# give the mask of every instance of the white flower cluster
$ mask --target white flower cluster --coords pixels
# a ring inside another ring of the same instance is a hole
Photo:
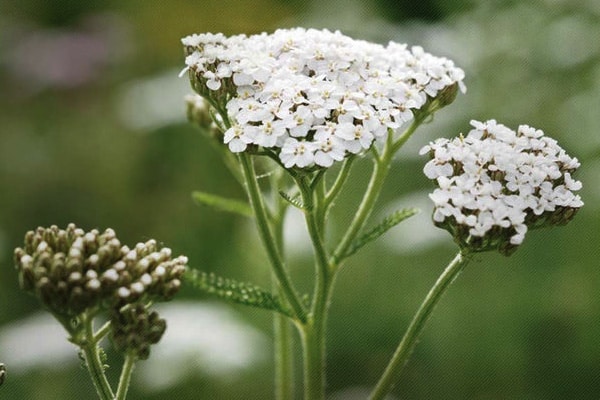
[[[408,49],[406,45],[391,42],[386,46],[353,39],[340,33],[323,30],[297,28],[278,30],[272,34],[225,36],[221,34],[205,34],[189,36],[181,40],[187,51],[186,67],[182,72],[190,71],[194,88],[199,94],[217,104],[224,104],[230,125],[224,134],[224,141],[232,152],[241,152],[254,145],[274,151],[286,168],[319,166],[328,167],[350,154],[356,154],[370,148],[375,140],[386,136],[389,130],[395,131],[404,123],[414,118],[413,113],[445,90],[456,92],[458,87],[464,92],[464,72],[447,59],[433,56],[419,47]]]
[[[430,154],[431,159],[424,167],[425,176],[436,181],[438,187],[430,196],[435,206],[433,218],[435,224],[450,231],[459,245],[482,251],[496,248],[507,255],[521,244],[528,228],[567,223],[583,204],[579,195],[573,193],[582,187],[581,182],[574,180],[571,175],[580,165],[576,158],[572,158],[559,146],[555,140],[545,136],[542,131],[522,124],[516,132],[494,120],[485,122],[471,121],[473,128],[466,137],[461,136],[452,140],[441,138],[422,148],[420,154]]]

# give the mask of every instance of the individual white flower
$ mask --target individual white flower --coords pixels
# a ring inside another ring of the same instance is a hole
[[[424,174],[439,186],[429,197],[434,204],[433,218],[435,225],[448,230],[460,246],[471,251],[482,251],[496,249],[506,255],[511,254],[523,241],[528,229],[546,226],[567,224],[583,204],[579,195],[573,193],[582,187],[581,182],[574,180],[572,174],[579,166],[577,159],[570,157],[554,140],[544,136],[542,131],[522,124],[516,132],[494,120],[484,122],[470,121],[473,128],[466,137],[461,136],[451,140],[442,138],[423,147],[419,154],[429,154],[431,159],[424,167]]]
[[[373,141],[374,135],[363,127],[361,124],[354,124],[347,122],[345,123],[340,123],[335,131],[335,135],[343,140],[347,151],[353,154],[357,154],[363,150],[368,149]]]
[[[261,146],[266,147],[274,147],[278,142],[286,133],[285,121],[279,120],[274,120],[276,121],[266,120],[260,126],[254,127],[256,132],[253,142]]]
[[[300,105],[290,116],[294,123],[289,127],[289,134],[294,137],[305,137],[310,129],[312,129],[315,118],[310,108],[304,105]]]
[[[336,31],[296,28],[278,30],[271,34],[224,36],[220,34],[191,35],[181,40],[188,55],[182,75],[188,72],[194,89],[219,111],[211,114],[216,116],[224,110],[233,126],[224,133],[223,140],[233,152],[245,151],[251,144],[267,149],[279,157],[284,165],[328,167],[350,155],[369,149],[377,139],[383,138],[401,128],[404,123],[412,120],[417,112],[431,113],[452,101],[459,87],[464,91],[464,72],[447,59],[433,56],[419,47],[412,48],[392,42],[386,46],[352,39]],[[325,126],[337,139],[319,135]],[[294,155],[299,149],[310,149]],[[437,102],[435,108],[428,105]]]
[[[303,168],[314,164],[314,143],[299,141],[294,138],[288,138],[281,149],[280,158],[286,168],[290,168],[296,166]]]
[[[255,130],[255,127],[250,127],[250,129],[243,130],[245,129],[239,125],[235,125],[230,128],[224,133],[224,143],[227,144],[230,150],[235,153],[242,152],[246,150],[248,144],[253,142],[253,138],[252,131]]]
[[[320,131],[315,136],[315,143],[317,149],[315,153],[315,163],[320,166],[325,167],[330,167],[334,161],[340,161],[344,159],[345,153],[345,146],[343,140],[325,131]]]

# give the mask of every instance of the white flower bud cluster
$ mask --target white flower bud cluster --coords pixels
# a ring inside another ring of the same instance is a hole
[[[572,174],[580,165],[577,159],[569,156],[554,139],[544,136],[543,131],[524,125],[519,126],[516,132],[494,120],[485,122],[471,121],[473,128],[466,137],[461,136],[453,139],[439,139],[422,148],[419,154],[429,154],[431,159],[424,167],[425,176],[435,181],[438,188],[429,196],[434,203],[433,221],[436,225],[448,230],[462,247],[477,251],[497,249],[504,254],[510,254],[523,240],[528,228],[564,224],[570,221],[576,212],[583,204],[579,195],[573,193],[582,187],[581,182],[573,179]]]
[[[276,30],[273,34],[225,36],[221,34],[191,35],[181,40],[188,54],[182,74],[189,71],[194,89],[213,104],[221,105],[230,124],[224,133],[224,142],[232,152],[244,152],[252,145],[272,150],[286,167],[328,167],[350,154],[357,154],[370,148],[375,140],[385,137],[389,130],[395,131],[404,123],[413,119],[414,113],[445,90],[456,93],[458,86],[464,92],[464,72],[447,59],[433,56],[419,47],[409,48],[405,45],[391,42],[386,46],[350,38],[336,31],[297,28]]]
[[[171,259],[171,249],[164,247],[159,249],[156,241],[152,239],[144,243],[137,243],[133,250],[126,246],[121,247],[122,259],[104,272],[102,277],[108,281],[112,279],[114,284],[118,288],[116,292],[119,303],[131,303],[136,301],[144,295],[155,296],[164,300],[169,299],[181,288],[181,279],[188,261],[187,257],[181,256]]]

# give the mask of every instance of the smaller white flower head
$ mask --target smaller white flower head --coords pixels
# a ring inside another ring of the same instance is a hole
[[[430,197],[435,205],[433,219],[435,224],[451,232],[460,246],[479,251],[497,249],[508,255],[523,242],[527,229],[567,223],[583,204],[579,195],[575,194],[583,185],[571,175],[579,166],[577,159],[571,157],[552,139],[545,136],[541,130],[523,124],[515,131],[493,120],[484,122],[470,121],[473,128],[466,137],[461,136],[452,140],[441,138],[421,148],[420,155],[429,154],[431,158],[424,167],[424,174],[438,185]]]

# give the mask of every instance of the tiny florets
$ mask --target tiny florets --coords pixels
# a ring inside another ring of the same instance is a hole
[[[567,224],[583,204],[579,195],[574,194],[583,186],[571,176],[579,166],[577,159],[569,156],[554,139],[544,136],[543,131],[524,125],[519,126],[516,132],[494,120],[485,122],[471,121],[473,128],[466,137],[461,136],[452,140],[441,138],[422,148],[420,153],[429,155],[431,159],[424,167],[424,174],[439,186],[429,196],[434,203],[433,218],[435,225],[449,231],[461,248],[479,251],[497,249],[505,255],[511,254],[522,242],[528,229],[540,227]]]
[[[56,314],[73,317],[87,309],[97,306],[107,293],[99,277],[121,258],[121,246],[111,229],[101,233],[96,230],[85,233],[71,224],[64,231],[55,226],[40,228],[26,233],[24,247],[15,249],[15,264],[19,274],[20,286],[25,290],[38,296],[47,308]]]
[[[406,45],[391,42],[386,46],[353,39],[336,31],[297,28],[278,30],[271,34],[225,36],[221,34],[192,35],[182,39],[187,56],[184,72],[189,72],[193,89],[218,109],[213,115],[220,115],[220,122],[226,121],[222,139],[232,152],[242,152],[257,148],[268,149],[278,157],[286,168],[327,167],[349,155],[366,151],[377,140],[396,130],[419,112],[430,113],[450,103],[459,88],[464,92],[464,72],[448,59],[431,55],[418,46],[409,49]],[[196,99],[188,98],[189,110],[194,120],[200,120],[205,106]]]
[[[171,258],[171,250],[167,248],[159,248],[155,240],[137,244],[133,250],[121,245],[112,229],[108,229],[101,233],[96,229],[86,233],[71,223],[64,231],[56,226],[38,229],[26,233],[24,247],[15,249],[15,263],[22,289],[35,294],[51,312],[61,316],[74,317],[87,310],[105,307],[120,307],[126,303],[136,301],[142,297],[151,300],[166,300],[172,297],[181,285],[180,280],[185,270],[187,258],[182,256]]]

